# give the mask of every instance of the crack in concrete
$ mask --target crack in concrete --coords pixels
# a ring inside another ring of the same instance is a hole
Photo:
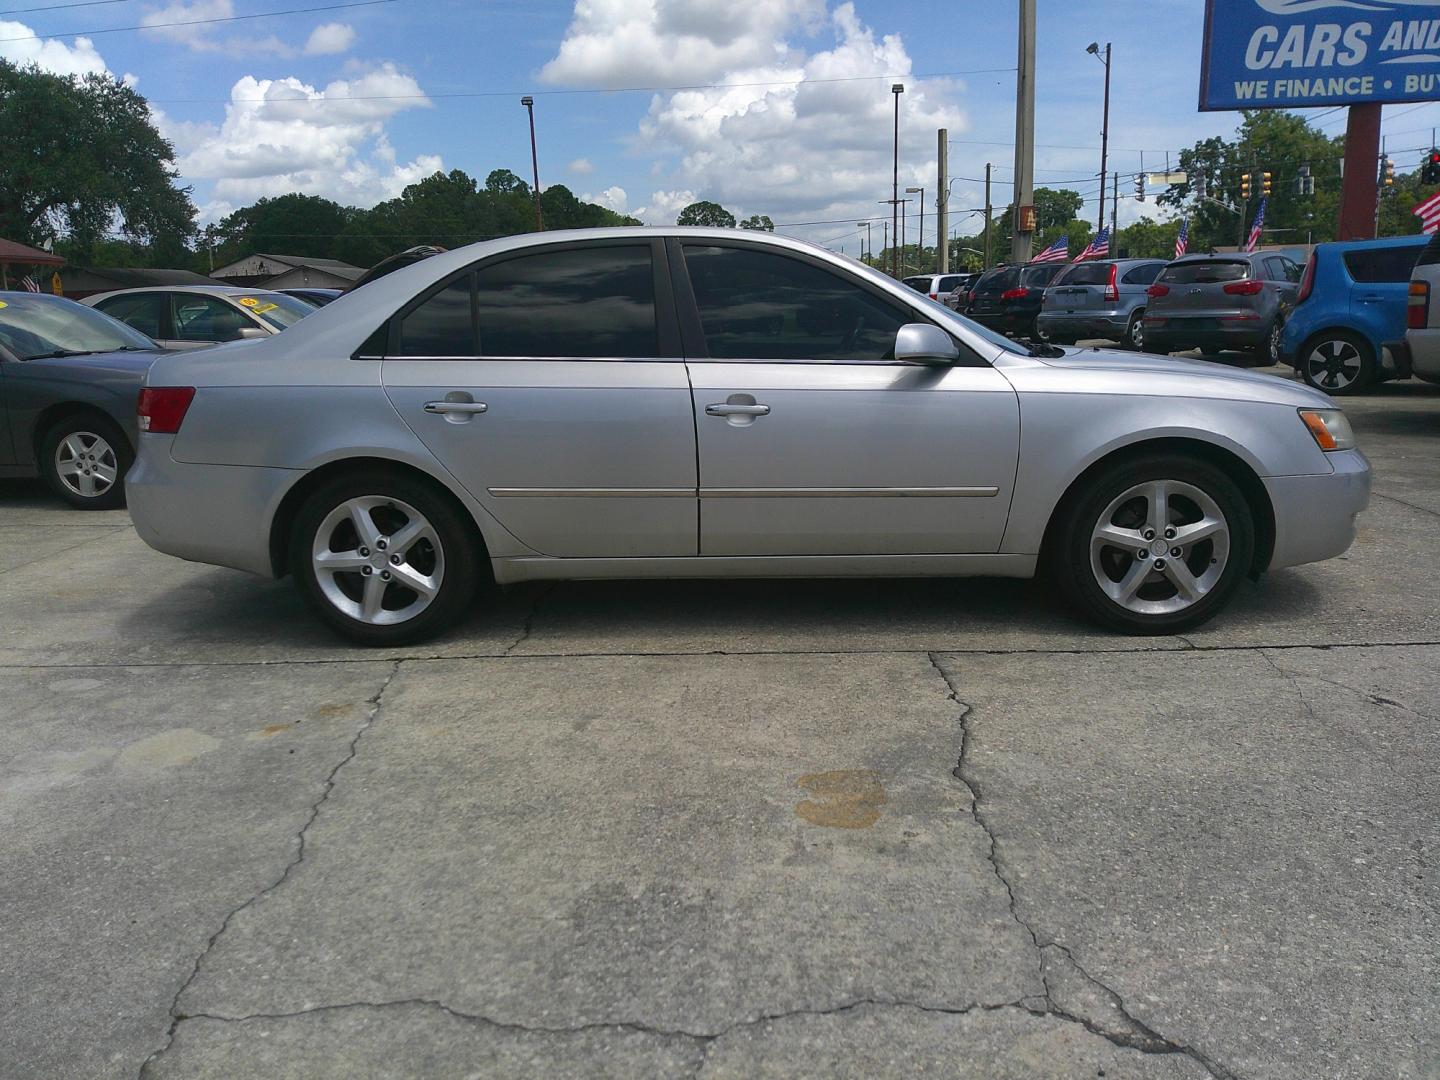
[[[94,528],[105,528],[103,535],[96,536],[70,544],[64,547],[47,549],[45,553],[27,561],[5,569],[0,570],[0,574],[7,574],[40,564],[65,553],[72,552],[83,546],[109,540],[120,532],[126,531],[131,527],[127,526],[109,528],[102,526],[94,526]]]
[[[1386,493],[1377,491],[1372,489],[1372,496],[1399,504],[1416,511],[1434,516],[1440,516],[1440,512],[1412,503],[1408,501]]]
[[[1235,1074],[1197,1049],[1164,1036],[1134,1016],[1119,993],[1089,973],[1067,947],[1055,941],[1041,942],[1036,930],[1020,913],[1015,890],[1002,864],[998,836],[982,807],[983,795],[978,782],[968,769],[973,741],[973,707],[960,699],[958,689],[940,663],[936,653],[927,653],[930,663],[949,691],[948,696],[960,709],[961,741],[960,754],[952,775],[965,786],[971,797],[971,816],[989,839],[989,860],[993,871],[1008,895],[1010,916],[1026,931],[1035,949],[1041,985],[1044,989],[1043,1008],[1020,1006],[1037,1015],[1049,1015],[1081,1025],[1088,1031],[1118,1046],[1148,1054],[1178,1054],[1192,1059],[1217,1080],[1238,1080]],[[1127,1025],[1127,1030],[1116,1030],[1091,1017],[1064,1007],[1057,1001],[1045,963],[1045,951],[1049,947],[1061,952],[1076,972],[1103,994],[1107,1001]]]
[[[1268,654],[1269,649],[1258,649],[1271,668],[1294,683],[1303,701],[1304,695],[1298,680],[1309,679],[1330,685],[1361,697],[1369,703],[1385,707],[1397,708],[1419,719],[1434,722],[1440,718],[1420,711],[1393,699],[1379,695],[1377,691],[1364,689],[1322,675],[1283,668]],[[1306,705],[1312,717],[1316,716],[1306,700]]]
[[[376,691],[366,702],[370,707],[369,713],[350,740],[345,753],[326,775],[320,795],[312,804],[296,836],[295,852],[276,879],[228,912],[196,958],[190,972],[172,998],[169,1011],[172,1019],[168,1027],[163,1045],[146,1057],[137,1074],[141,1080],[145,1077],[151,1064],[169,1050],[173,1044],[178,1026],[185,1016],[180,1009],[180,1001],[199,974],[204,961],[238,915],[282,886],[295,868],[305,861],[307,832],[317,819],[321,808],[334,790],[338,773],[357,756],[361,738],[373,725],[380,713],[383,695],[398,674],[403,661],[396,660]]]
[[[1320,719],[1313,706],[1307,697],[1297,675],[1282,668],[1270,657],[1265,649],[1256,649],[1257,653],[1274,671],[1292,685],[1305,711],[1312,721],[1319,723]]]
[[[558,588],[561,583],[557,580],[540,592],[536,597],[523,621],[520,635],[498,655],[502,657],[508,657],[531,636],[536,618],[542,605]]]

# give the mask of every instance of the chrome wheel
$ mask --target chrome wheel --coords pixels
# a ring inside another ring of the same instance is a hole
[[[1277,320],[1271,330],[1267,343],[1267,359],[1272,366],[1280,363],[1283,334],[1283,324]]]
[[[70,491],[83,498],[94,498],[107,494],[119,478],[119,465],[114,448],[100,435],[85,431],[74,431],[60,440],[55,449],[54,458],[55,471],[61,483]]]
[[[1144,340],[1143,319],[1142,315],[1137,313],[1132,319],[1127,336],[1129,345],[1137,351],[1143,350]]]
[[[1175,480],[1152,480],[1129,488],[1109,503],[1092,530],[1089,559],[1096,582],[1110,600],[1131,612],[1144,615],[1163,615],[1182,611],[1201,601],[1219,582],[1227,565],[1230,549],[1229,525],[1215,500],[1195,485]]]
[[[1318,342],[1309,352],[1305,361],[1306,380],[1318,388],[1329,391],[1343,391],[1348,389],[1361,378],[1364,360],[1358,348],[1350,341],[1338,338]]]
[[[444,550],[435,527],[417,510],[406,502],[383,496],[368,495],[349,498],[335,507],[322,521],[314,536],[311,555],[314,573],[322,595],[340,612],[365,624],[382,626],[407,622],[424,612],[440,592],[445,572]]]

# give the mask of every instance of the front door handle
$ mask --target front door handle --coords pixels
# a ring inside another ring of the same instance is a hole
[[[423,407],[425,412],[433,414],[478,414],[485,413],[488,409],[488,405],[484,402],[440,400],[426,402]]]
[[[717,403],[707,405],[705,411],[707,415],[716,417],[735,416],[749,416],[753,417],[770,415],[770,406],[762,404],[739,404]]]

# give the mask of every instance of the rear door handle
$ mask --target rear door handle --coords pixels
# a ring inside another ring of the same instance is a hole
[[[765,416],[770,414],[770,406],[761,404],[739,404],[717,403],[707,405],[705,411],[707,415],[719,417],[739,415],[746,416]]]
[[[423,407],[425,412],[433,414],[478,414],[485,413],[488,409],[488,405],[483,402],[465,402],[440,400],[426,402]]]

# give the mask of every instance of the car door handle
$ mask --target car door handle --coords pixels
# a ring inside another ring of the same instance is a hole
[[[441,400],[426,402],[423,407],[425,412],[433,414],[478,414],[485,413],[488,409],[488,405],[483,402],[466,402]]]
[[[761,404],[739,404],[717,403],[707,405],[705,411],[708,416],[722,417],[739,415],[744,416],[765,416],[770,414],[770,406]]]

